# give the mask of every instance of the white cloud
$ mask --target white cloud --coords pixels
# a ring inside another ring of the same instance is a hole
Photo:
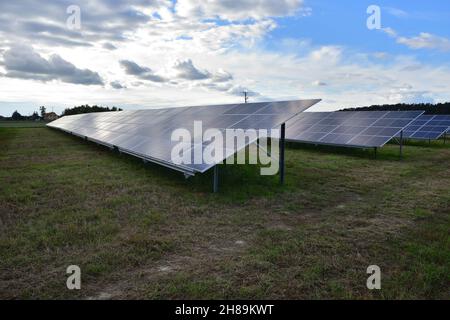
[[[189,80],[202,80],[207,79],[211,77],[210,73],[207,71],[202,71],[200,70],[195,67],[190,59],[186,59],[184,60],[180,60],[176,61],[173,68],[177,71],[177,77],[182,79]]]
[[[164,75],[160,71],[158,76],[150,67],[140,65],[135,62],[128,60],[121,60],[120,63],[126,74],[133,76],[141,80],[147,80],[151,82],[135,81],[131,83],[131,87],[138,87],[152,83],[160,83],[167,86],[181,90],[188,88],[192,90],[199,88],[209,91],[218,91],[230,95],[236,95],[236,88],[241,86],[234,82],[234,76],[229,72],[220,68],[215,71],[211,71],[196,67],[191,59],[178,59],[165,69]],[[120,89],[123,84],[117,85],[115,81],[110,83],[113,88]]]
[[[119,81],[112,81],[111,83],[110,81],[110,86],[115,89],[125,89],[126,87],[122,85]]]
[[[231,86],[233,87],[229,88],[227,92],[230,94],[237,96],[243,96],[244,94],[244,92],[246,92],[248,97],[257,97],[261,95],[257,92],[249,89],[249,88],[241,86]]]
[[[399,18],[404,18],[408,16],[408,13],[405,11],[401,9],[392,7],[383,7],[383,10],[387,11],[389,14]]]
[[[271,20],[253,21],[249,23],[239,23],[221,24],[209,21],[208,22],[192,21],[185,19],[170,20],[153,20],[148,23],[148,28],[139,32],[135,33],[135,41],[138,39],[148,42],[155,50],[163,50],[168,51],[172,50],[206,52],[216,51],[221,52],[240,46],[245,47],[252,47],[269,32],[276,28],[276,23]]]
[[[153,70],[147,67],[143,67],[132,61],[128,60],[122,60],[121,59],[120,64],[125,70],[126,74],[134,76],[142,80],[146,80],[154,82],[165,82],[166,80],[165,78],[161,76],[156,74]]]
[[[118,48],[112,44],[108,42],[105,43],[101,46],[105,49],[110,50],[115,50]]]
[[[306,54],[300,57],[292,54],[257,51],[250,53],[241,53],[233,52],[234,59],[221,59],[224,63],[224,68],[231,71],[236,79],[254,79],[246,83],[261,94],[260,99],[264,100],[269,98],[278,99],[313,98],[321,98],[325,100],[316,106],[314,110],[335,110],[341,107],[346,107],[366,105],[415,101],[442,101],[449,98],[448,89],[445,84],[450,80],[450,68],[445,66],[434,67],[419,62],[413,58],[392,56],[386,61],[366,60],[359,55],[340,47],[340,58],[327,63],[318,63],[316,54]],[[327,52],[329,48],[311,48],[309,52]],[[397,84],[403,84],[400,88],[394,89]],[[217,63],[219,59],[215,59],[210,63]],[[330,83],[334,85],[319,85]]]
[[[173,84],[177,86],[191,86],[205,89],[211,91],[217,91],[225,93],[232,96],[241,95],[246,91],[253,96],[257,96],[260,94],[236,83],[232,74],[222,69],[218,69],[217,71],[213,72],[206,70],[201,70],[195,67],[191,59],[177,60],[173,67],[177,78],[182,81]]]
[[[318,63],[326,63],[330,64],[335,63],[341,58],[342,49],[340,47],[334,46],[324,46],[311,52],[310,55],[311,59],[317,62]]]
[[[90,85],[103,85],[103,81],[98,73],[92,71],[87,69],[80,69],[71,63],[65,60],[55,53],[47,59],[38,54],[32,47],[26,46],[15,46],[4,53],[4,67],[7,72],[4,76],[14,78],[31,79],[43,81],[58,80],[68,83]]]
[[[327,83],[317,80],[315,81],[313,81],[312,84],[314,86],[326,86],[327,84]]]
[[[16,62],[10,53],[5,65],[0,65],[0,73],[22,72],[19,78],[0,77],[0,114],[5,113],[1,102],[21,102],[27,97],[29,105],[47,105],[61,108],[81,104],[115,105],[126,108],[141,108],[147,106],[168,106],[241,102],[242,91],[249,91],[253,101],[275,99],[324,98],[323,102],[317,105],[316,110],[331,110],[352,106],[411,101],[440,101],[449,99],[450,68],[446,65],[435,67],[410,57],[384,53],[356,53],[343,46],[332,44],[319,46],[309,39],[275,39],[281,43],[278,49],[265,50],[264,41],[269,33],[277,27],[277,20],[273,17],[294,14],[300,17],[308,12],[301,1],[179,1],[188,7],[173,7],[172,1],[135,0],[129,3],[121,0],[80,1],[86,23],[80,32],[69,33],[65,28],[64,4],[70,0],[36,2],[24,0],[32,9],[20,14],[25,9],[19,1],[0,2],[0,50],[0,57],[10,50],[11,44],[24,40],[33,45],[35,54],[15,54]],[[105,86],[84,86],[72,84],[84,69],[100,76]],[[386,33],[395,38],[399,37],[393,29],[384,29]],[[15,26],[1,24],[4,20],[17,22]],[[72,79],[62,71],[71,70]],[[49,82],[33,81],[40,78],[44,80],[53,79]],[[50,57],[57,55],[60,59]]]
[[[390,37],[395,38],[397,43],[405,45],[412,49],[434,49],[442,51],[450,51],[450,39],[443,37],[424,32],[421,33],[417,36],[410,37],[400,36],[396,31],[391,28],[385,28],[381,30],[390,36]]]
[[[388,35],[394,38],[398,37],[397,36],[397,32],[393,29],[389,27],[384,28],[380,29]]]
[[[26,39],[34,44],[38,42],[54,46],[91,46],[100,40],[104,40],[122,42],[128,38],[128,33],[135,30],[144,25],[151,19],[152,15],[165,8],[170,8],[173,3],[169,0],[80,0],[75,2],[71,0],[60,0],[56,1],[46,0],[37,2],[33,0],[23,0],[19,1],[0,1],[0,33],[3,37],[18,40]],[[74,3],[81,8],[81,30],[71,30],[66,27],[66,20],[69,16],[65,10]]]
[[[175,9],[177,14],[183,17],[192,19],[201,18],[217,18],[232,21],[251,19],[263,19],[272,17],[276,17],[292,15],[299,11],[303,4],[303,0],[242,0],[238,1],[220,0],[211,0],[207,1],[201,0],[179,0],[176,4]],[[306,12],[310,13],[310,9]]]
[[[213,74],[212,80],[215,82],[224,82],[229,81],[233,79],[233,76],[228,72],[222,69],[218,69],[216,73]]]
[[[450,51],[450,40],[447,38],[438,36],[428,33],[422,32],[418,36],[407,38],[409,37],[398,37],[397,40],[398,43],[403,44],[413,49],[435,49],[443,51]]]
[[[395,87],[395,86],[390,89],[388,99],[396,103],[398,102],[407,103],[434,103],[435,101],[430,93],[426,91],[422,91],[416,90],[409,84],[404,85],[399,87]]]
[[[387,59],[389,56],[390,55],[386,52],[376,52],[372,54],[372,56],[378,59]]]

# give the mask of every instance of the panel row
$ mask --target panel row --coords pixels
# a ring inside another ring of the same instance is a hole
[[[117,147],[123,151],[160,163],[167,163],[184,171],[203,172],[255,141],[257,137],[240,140],[233,146],[221,146],[222,153],[216,163],[195,163],[194,159],[186,164],[173,163],[171,153],[176,143],[172,141],[172,133],[177,129],[187,129],[191,134],[191,142],[197,141],[197,136],[209,128],[221,129],[224,134],[226,129],[269,129],[278,127],[292,117],[315,104],[321,100],[300,100],[298,101],[257,103],[190,107],[95,113],[62,117],[48,125],[106,145]],[[205,151],[209,144],[192,144],[190,150],[193,157],[196,153]],[[198,133],[194,128],[194,121],[202,121],[202,130]]]
[[[428,139],[433,140],[438,139],[445,134],[450,128],[450,116],[446,115],[423,115],[406,127],[404,134],[404,138],[419,139]]]
[[[400,111],[384,112],[386,111],[364,112],[357,111],[353,112],[306,112],[302,113],[287,122],[287,139],[294,141],[364,147],[380,147],[388,142],[424,112],[422,111]]]

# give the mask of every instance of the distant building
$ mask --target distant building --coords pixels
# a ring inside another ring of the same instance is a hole
[[[51,112],[49,113],[45,113],[44,118],[45,121],[53,121],[59,118],[57,114],[55,112]]]

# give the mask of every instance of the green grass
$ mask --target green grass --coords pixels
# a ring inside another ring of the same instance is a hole
[[[46,123],[47,122],[41,121],[37,121],[39,122],[33,121],[0,121],[0,128],[34,128],[45,127]]]
[[[398,160],[398,146],[389,145],[380,150],[375,160],[371,151],[307,146],[291,146],[286,152],[286,185],[280,187],[277,176],[260,176],[258,166],[220,166],[220,194],[211,194],[212,178],[211,172],[186,180],[180,174],[156,165],[144,164],[139,160],[46,128],[0,128],[0,298],[205,298],[420,299],[450,299],[450,144],[444,145],[442,141],[410,144],[404,148],[404,161]],[[82,272],[82,291],[66,290],[66,267],[72,264],[80,265]],[[367,266],[378,264],[382,271],[382,291],[371,291],[366,288]]]

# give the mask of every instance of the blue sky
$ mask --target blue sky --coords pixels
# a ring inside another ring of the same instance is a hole
[[[70,0],[42,1],[0,2],[0,115],[10,115],[15,109],[24,114],[30,114],[41,105],[59,112],[68,107],[83,104],[113,105],[127,109],[204,104],[241,102],[243,90],[250,91],[252,101],[276,100],[306,98],[323,98],[315,110],[328,110],[382,103],[450,101],[450,4],[446,1],[406,1],[242,0],[238,1],[162,0]],[[381,9],[381,30],[369,30],[365,24],[369,16],[366,11],[371,4]],[[80,13],[79,26],[74,29],[67,22],[70,15],[66,11],[70,5],[76,5]]]
[[[425,50],[413,51],[406,46],[397,44],[394,39],[388,37],[382,32],[370,30],[366,27],[366,22],[369,15],[365,12],[369,6],[375,4],[381,8],[381,20],[382,28],[392,28],[405,37],[412,37],[422,32],[426,32],[450,38],[450,3],[443,1],[420,1],[416,0],[384,1],[344,0],[336,1],[310,0],[305,3],[313,9],[312,14],[307,17],[289,17],[277,19],[279,27],[269,34],[265,45],[268,49],[279,50],[280,39],[289,38],[301,40],[310,39],[316,46],[333,44],[349,47],[347,48],[359,52],[387,52],[391,54],[397,54],[413,55],[422,61],[437,64],[450,63],[450,52],[436,50]]]

